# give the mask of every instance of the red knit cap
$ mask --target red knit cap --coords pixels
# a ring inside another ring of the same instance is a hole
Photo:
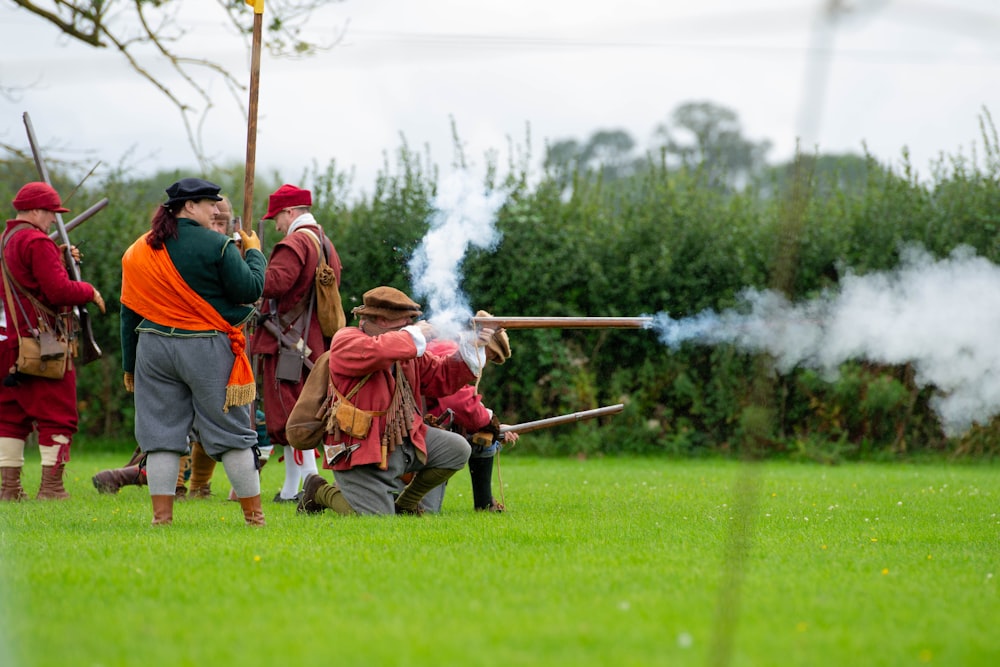
[[[271,219],[281,211],[287,208],[301,206],[312,206],[312,201],[311,192],[289,184],[285,184],[269,196],[268,210],[263,219]]]
[[[25,211],[41,209],[59,213],[64,213],[70,210],[62,206],[61,200],[55,189],[45,182],[29,182],[20,189],[12,203],[15,211]]]

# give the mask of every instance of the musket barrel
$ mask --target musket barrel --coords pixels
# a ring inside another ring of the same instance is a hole
[[[512,317],[478,316],[472,318],[473,325],[481,327],[511,329],[558,328],[648,328],[653,324],[653,317],[541,317],[519,316]]]
[[[66,232],[68,233],[107,206],[109,202],[108,198],[104,198],[69,221],[65,223]],[[60,232],[57,230],[50,233],[49,236],[55,241],[59,241]]]
[[[624,409],[624,404],[615,404],[615,405],[577,412],[518,424],[501,426],[500,435],[509,432],[524,433],[564,424],[619,413]]]

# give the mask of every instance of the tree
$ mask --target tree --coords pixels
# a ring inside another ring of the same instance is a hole
[[[547,144],[543,166],[556,183],[562,188],[566,188],[571,184],[574,172],[579,166],[582,148],[579,142],[573,139],[566,139]]]
[[[684,103],[678,106],[671,115],[672,127],[666,123],[658,126],[655,133],[661,140],[661,148],[678,159],[681,164],[690,168],[700,168],[706,173],[711,184],[723,186],[733,186],[744,182],[765,164],[766,153],[771,149],[771,141],[753,142],[743,136],[737,113],[725,107],[704,101]]]
[[[635,140],[625,130],[600,130],[592,134],[581,155],[581,161],[595,171],[600,171],[606,178],[620,178],[629,174],[634,164],[632,153],[635,146]]]
[[[203,78],[205,73],[221,79],[227,88],[242,102],[247,85],[219,62],[183,53],[178,48],[188,30],[181,15],[182,0],[11,0],[15,5],[43,20],[72,40],[96,48],[116,49],[135,72],[144,78],[177,108],[194,154],[203,167],[208,166],[199,127],[214,105]],[[341,37],[335,34],[327,44],[313,43],[302,38],[302,30],[314,11],[326,4],[321,0],[266,0],[263,47],[276,57],[303,57],[332,47]],[[220,19],[228,23],[250,48],[254,14],[245,0],[215,0]],[[193,92],[190,97],[171,88],[162,77],[153,73],[156,65],[165,63]],[[10,96],[17,91],[0,83],[0,94]],[[12,147],[4,146],[8,151],[18,154]],[[198,9],[204,14],[207,10],[203,6]]]

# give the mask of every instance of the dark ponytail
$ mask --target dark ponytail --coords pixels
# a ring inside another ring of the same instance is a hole
[[[153,249],[159,249],[163,247],[164,243],[168,238],[176,239],[178,236],[178,227],[176,215],[180,208],[171,208],[161,205],[157,209],[152,219],[150,232],[147,236],[147,242]]]

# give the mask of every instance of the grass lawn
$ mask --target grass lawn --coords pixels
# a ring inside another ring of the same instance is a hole
[[[283,466],[274,459],[263,471],[265,529],[245,528],[238,505],[224,500],[229,487],[220,465],[212,485],[218,497],[176,505],[173,526],[152,528],[148,488],[126,487],[118,496],[98,496],[89,479],[99,469],[121,465],[129,455],[79,451],[68,466],[69,502],[0,503],[0,665],[7,667],[61,666],[308,665],[616,665],[1000,665],[1000,477],[995,466],[858,464],[824,467],[803,464],[649,459],[550,460],[506,455],[500,460],[507,514],[473,513],[467,473],[459,473],[450,485],[442,515],[418,517],[299,516],[293,505],[270,502],[283,480]],[[39,481],[37,450],[29,450],[24,484],[33,497]]]

